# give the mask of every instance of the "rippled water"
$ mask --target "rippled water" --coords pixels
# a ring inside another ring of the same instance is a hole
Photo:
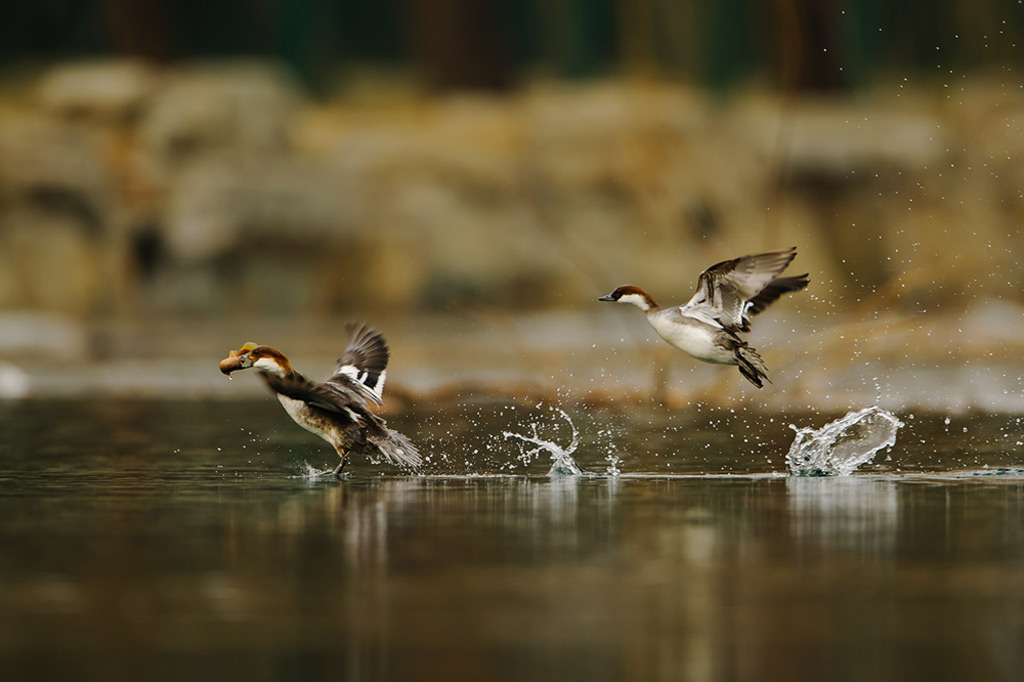
[[[570,446],[573,428],[550,406],[475,404],[421,411],[389,419],[431,453],[426,475],[410,476],[354,460],[347,481],[305,475],[336,463],[329,447],[300,430],[269,400],[243,403],[0,402],[0,666],[4,679],[308,679],[512,680],[1019,679],[1024,660],[1024,424],[1009,415],[953,419],[905,414],[897,445],[849,477],[807,478],[786,476],[785,455],[794,436],[789,424],[820,427],[827,416],[698,410],[616,409],[562,405],[580,434],[574,461],[594,476],[550,476],[552,457],[503,431]]]

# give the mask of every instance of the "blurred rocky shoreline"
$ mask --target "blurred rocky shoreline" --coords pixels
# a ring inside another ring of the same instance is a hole
[[[392,349],[384,411],[397,413],[415,405],[447,406],[477,401],[504,401],[527,404],[660,405],[675,409],[744,407],[767,412],[839,412],[875,405],[904,414],[910,412],[960,414],[969,411],[1024,413],[1020,358],[1024,352],[1024,308],[997,303],[979,306],[966,315],[883,316],[869,322],[828,323],[816,328],[813,320],[791,309],[760,321],[750,340],[763,354],[773,383],[760,390],[749,386],[734,368],[699,363],[663,343],[639,316],[595,302],[593,311],[509,313],[501,316],[468,314],[361,316],[386,333]],[[313,379],[327,377],[344,346],[346,318],[287,320],[269,318],[190,323],[170,320],[85,327],[52,315],[0,315],[0,392],[2,399],[70,399],[223,400],[271,399],[260,380],[243,371],[230,380],[219,373],[217,362],[248,340],[280,346],[298,369]]]
[[[129,60],[59,65],[5,87],[0,98],[0,309],[44,309],[77,315],[216,314],[239,310],[249,315],[342,312],[363,307],[409,310],[481,302],[530,310],[572,305],[623,277],[643,279],[648,287],[680,294],[709,262],[761,248],[800,245],[802,263],[829,285],[830,295],[869,292],[897,281],[915,296],[947,301],[975,286],[977,276],[1012,265],[1013,286],[1021,283],[1014,253],[1022,210],[1023,91],[980,78],[954,89],[896,86],[851,98],[786,99],[756,89],[719,96],[668,83],[605,81],[582,85],[539,83],[513,95],[428,98],[408,89],[357,88],[317,102],[303,95],[281,68],[262,62],[205,63],[164,70]]]
[[[1019,409],[1023,278],[1017,254],[1023,211],[1024,91],[990,76],[958,77],[953,85],[896,80],[850,98],[786,98],[757,87],[718,95],[674,83],[617,79],[578,84],[538,81],[511,95],[426,97],[410,85],[353,87],[316,101],[301,91],[282,68],[267,62],[197,63],[168,68],[121,60],[68,63],[4,79],[0,85],[0,395],[64,396],[95,391],[131,395],[232,395],[245,389],[207,371],[229,349],[254,338],[328,365],[338,351],[342,319],[356,317],[386,329],[396,351],[393,386],[411,400],[477,388],[515,395],[644,396],[671,402],[773,400],[737,390],[731,373],[670,357],[632,317],[591,304],[618,284],[641,284],[666,303],[686,300],[698,273],[713,262],[765,248],[799,246],[795,270],[812,272],[808,294],[781,305],[756,329],[769,361],[785,377],[770,393],[787,405],[844,404],[843,391],[884,394],[872,377],[905,375],[898,395],[909,404],[940,404],[951,375],[971,386],[949,402],[961,408]],[[998,378],[977,389],[973,366]]]

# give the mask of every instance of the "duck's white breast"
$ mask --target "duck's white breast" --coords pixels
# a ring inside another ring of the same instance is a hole
[[[728,339],[721,329],[699,320],[681,314],[677,308],[659,310],[647,316],[648,320],[657,333],[668,343],[694,357],[705,362],[720,364],[736,364],[734,353],[722,343]]]

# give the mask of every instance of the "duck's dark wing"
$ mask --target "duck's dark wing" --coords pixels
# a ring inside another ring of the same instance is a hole
[[[345,352],[335,367],[334,373],[324,384],[334,384],[341,388],[353,391],[367,400],[378,405],[382,405],[382,393],[386,377],[386,368],[389,358],[389,350],[386,342],[381,334],[364,324],[349,324],[347,328],[350,336]]]
[[[750,316],[760,313],[783,294],[800,290],[809,284],[808,273],[799,276],[775,278],[756,296],[748,301],[747,312]]]
[[[263,375],[269,387],[276,392],[293,399],[302,401],[312,406],[329,411],[350,416],[354,413],[361,416],[368,411],[366,398],[358,389],[354,388],[354,381],[349,385],[339,382],[316,383],[307,379],[300,374],[295,373],[289,377],[283,378],[267,375]]]
[[[716,318],[725,326],[745,330],[748,324],[748,316],[760,312],[784,293],[800,289],[807,284],[806,275],[784,279],[777,277],[790,263],[796,255],[796,247],[790,249],[745,256],[715,264],[701,273],[695,294],[685,306],[689,307],[706,306],[712,309]]]

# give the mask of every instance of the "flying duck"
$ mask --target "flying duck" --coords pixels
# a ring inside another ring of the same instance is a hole
[[[759,388],[768,380],[766,368],[758,352],[738,335],[750,331],[750,318],[762,311],[784,294],[801,290],[809,284],[808,275],[779,277],[796,256],[796,246],[789,249],[745,256],[715,264],[700,274],[696,291],[688,302],[679,306],[661,309],[648,293],[636,286],[622,286],[597,300],[631,304],[644,311],[650,324],[665,341],[695,358],[708,363],[735,365],[748,381]]]

